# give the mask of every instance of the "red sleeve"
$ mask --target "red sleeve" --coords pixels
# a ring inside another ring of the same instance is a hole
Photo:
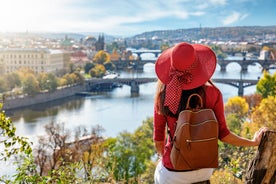
[[[208,87],[206,93],[207,98],[205,99],[207,100],[206,103],[207,107],[213,109],[219,124],[219,139],[221,139],[229,134],[230,132],[227,126],[225,117],[224,108],[224,104],[222,95],[220,91],[216,88],[212,86],[210,87]]]
[[[156,141],[164,141],[165,139],[166,123],[166,117],[156,112],[155,108],[154,110],[154,118],[153,120],[154,126],[153,139]]]

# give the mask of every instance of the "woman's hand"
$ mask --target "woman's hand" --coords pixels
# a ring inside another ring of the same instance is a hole
[[[264,128],[260,128],[257,132],[256,131],[252,140],[255,144],[255,146],[259,146],[260,142],[261,142],[262,134],[266,131],[267,131],[268,128],[266,127],[262,127]]]

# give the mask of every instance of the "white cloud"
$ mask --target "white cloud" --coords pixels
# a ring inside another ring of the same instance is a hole
[[[129,0],[125,1],[117,0],[105,0],[103,1],[97,0],[11,0],[2,0],[0,4],[1,9],[0,14],[0,31],[61,31],[80,32],[92,31],[118,34],[127,32],[133,32],[137,33],[157,29],[181,27],[182,25],[187,26],[193,26],[199,22],[205,25],[219,26],[224,25],[228,25],[242,19],[248,17],[248,14],[240,14],[241,9],[236,9],[236,6],[232,6],[233,2],[239,5],[248,0],[235,0],[231,1],[227,0],[172,0],[168,1],[158,0],[143,0],[139,1],[135,0]],[[235,10],[232,14],[228,16],[222,21],[213,21],[221,18],[221,14],[227,12],[232,9]]]
[[[233,12],[232,14],[228,16],[223,20],[222,21],[223,25],[228,25],[238,21],[245,18],[247,15],[241,15],[241,14],[237,12]]]
[[[211,4],[216,5],[226,5],[227,4],[227,0],[209,0]]]

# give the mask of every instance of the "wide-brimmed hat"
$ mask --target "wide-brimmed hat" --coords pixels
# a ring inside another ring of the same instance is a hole
[[[170,111],[176,115],[178,108],[182,92],[182,90],[187,90],[196,88],[204,84],[211,78],[215,71],[216,65],[216,56],[214,52],[208,47],[200,44],[191,44],[182,42],[162,52],[162,53],[158,58],[155,65],[155,69],[157,76],[162,83],[166,84],[166,94],[164,104],[164,106],[168,106]]]
[[[174,75],[178,75],[179,80],[182,80],[181,84],[183,85],[180,87],[184,90],[192,89],[200,86],[207,82],[212,76],[214,74],[217,62],[215,53],[207,46],[199,44],[191,44],[183,42],[174,46],[163,51],[161,55],[158,58],[155,65],[155,69],[157,76],[164,84],[168,84]]]

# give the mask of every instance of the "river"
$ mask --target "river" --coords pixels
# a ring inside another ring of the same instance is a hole
[[[99,94],[87,97],[77,97],[77,96],[70,98],[33,106],[13,111],[6,111],[16,125],[18,135],[29,137],[31,140],[35,140],[38,135],[45,135],[44,126],[50,122],[63,123],[67,129],[73,130],[79,126],[83,126],[89,129],[94,126],[100,125],[106,130],[102,133],[106,137],[116,137],[120,132],[125,131],[133,132],[138,127],[141,125],[142,121],[153,115],[153,105],[155,89],[155,83],[149,83],[140,85],[140,95],[137,97],[130,97],[130,87],[125,85],[121,88],[117,88],[113,91]],[[256,79],[262,75],[260,66],[250,66],[247,73],[240,75],[240,71],[241,67],[238,64],[232,63],[228,65],[225,73],[221,73],[219,66],[217,68],[213,78],[233,78]],[[146,64],[143,73],[120,72],[120,77],[155,77],[154,66],[153,64]],[[225,103],[229,97],[237,96],[238,89],[225,84],[216,84],[221,90],[223,94]],[[251,94],[255,92],[255,86],[245,88],[244,94]]]

